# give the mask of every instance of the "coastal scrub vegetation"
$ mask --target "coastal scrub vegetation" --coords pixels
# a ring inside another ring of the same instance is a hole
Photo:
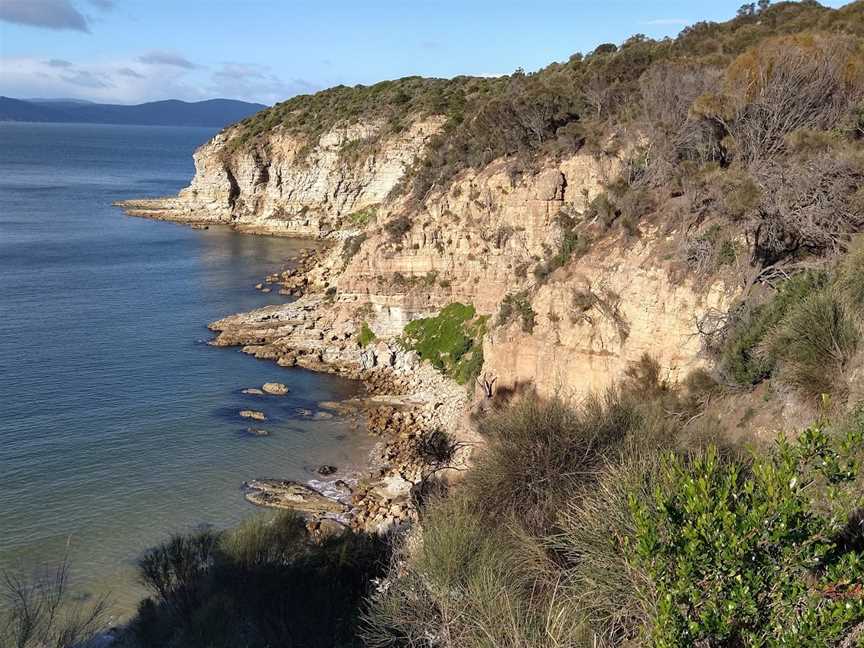
[[[204,531],[177,536],[147,551],[139,563],[140,579],[153,594],[141,603],[128,632],[130,640],[142,648],[174,645],[194,648],[292,646],[325,647],[358,645],[356,627],[363,597],[370,591],[372,580],[382,573],[387,543],[380,537],[349,533],[313,541],[306,531],[304,519],[291,512],[281,512],[274,516],[253,518],[234,529],[222,532]]]
[[[710,431],[710,422],[689,416],[694,396],[656,381],[657,372],[634,371],[630,384],[575,406],[556,398],[546,402],[528,397],[493,414],[480,424],[489,444],[470,474],[423,510],[417,535],[395,552],[387,587],[373,594],[363,626],[367,645],[377,647],[460,646],[586,647],[632,645],[679,647],[699,645],[772,646],[836,645],[854,636],[864,619],[864,547],[860,513],[862,503],[860,462],[864,453],[864,410],[835,426],[820,420],[792,440],[783,438],[754,452],[743,451]]]
[[[724,23],[700,22],[685,28],[675,39],[654,40],[638,33],[620,45],[608,43],[531,73],[519,70],[510,75],[492,78],[458,77],[447,79],[408,77],[367,86],[337,87],[279,103],[233,126],[232,146],[251,146],[277,126],[312,142],[336,125],[370,120],[383,124],[365,145],[398,132],[419,117],[441,115],[445,123],[400,190],[422,201],[433,187],[443,187],[463,169],[482,167],[495,159],[506,158],[517,177],[541,157],[568,154],[585,147],[595,153],[614,152],[625,140],[646,142],[634,149],[626,179],[632,190],[654,189],[687,181],[691,172],[708,163],[737,172],[756,166],[771,174],[771,161],[798,149],[824,148],[827,134],[836,134],[835,149],[844,137],[861,140],[861,40],[864,35],[864,11],[859,0],[836,10],[811,2],[762,3]],[[767,247],[779,243],[770,232]],[[618,198],[622,205],[630,199],[627,192]]]
[[[773,293],[761,303],[753,305],[753,300],[745,301],[737,310],[733,310],[727,340],[720,356],[720,370],[729,381],[741,385],[753,385],[772,376],[811,399],[817,399],[823,394],[844,396],[844,370],[859,348],[862,337],[861,323],[864,318],[864,303],[861,298],[864,291],[864,239],[858,237],[849,251],[831,271],[803,271],[783,281]]]
[[[474,379],[479,375],[483,362],[482,338],[486,331],[487,316],[477,315],[474,306],[457,303],[450,304],[441,310],[439,314],[433,317],[418,319],[408,323],[403,330],[402,342],[405,348],[418,352],[422,360],[427,361],[460,384],[473,384]]]

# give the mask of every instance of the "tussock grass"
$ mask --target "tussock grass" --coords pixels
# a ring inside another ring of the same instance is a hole
[[[774,331],[767,343],[766,352],[783,363],[779,375],[782,381],[796,389],[807,397],[816,398],[823,394],[841,395],[844,388],[842,380],[844,365],[857,348],[860,334],[835,293],[830,290],[823,290],[809,297],[791,310]]]

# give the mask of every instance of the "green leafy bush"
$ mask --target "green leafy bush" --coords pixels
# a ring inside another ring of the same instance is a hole
[[[656,612],[651,624],[652,644],[660,648],[700,645],[781,646],[830,645],[843,638],[850,627],[864,619],[864,599],[860,590],[864,572],[861,529],[852,543],[845,535],[850,514],[863,503],[855,481],[859,467],[854,455],[861,449],[861,433],[850,433],[841,439],[832,439],[821,425],[807,429],[794,444],[781,439],[769,456],[756,458],[752,465],[722,461],[714,449],[691,461],[671,456],[666,459],[653,498],[630,497],[636,535],[631,546],[636,566],[647,571],[655,592]]]
[[[348,215],[347,220],[353,227],[362,228],[366,227],[370,223],[375,221],[377,217],[377,210],[375,206],[368,206],[368,207],[358,210]]]
[[[473,306],[459,303],[452,303],[444,308],[437,316],[415,320],[406,325],[403,334],[403,342],[406,348],[417,351],[422,359],[431,362],[435,367],[462,385],[474,380],[479,373],[483,363],[482,338],[485,333],[487,317],[477,315]]]

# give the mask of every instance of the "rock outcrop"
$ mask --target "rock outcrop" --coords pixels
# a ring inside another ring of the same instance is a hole
[[[385,200],[420,154],[428,141],[444,123],[440,117],[416,121],[403,132],[386,138],[368,155],[355,160],[346,152],[350,144],[370,139],[382,128],[379,122],[357,123],[334,128],[312,144],[279,128],[274,129],[263,142],[251,148],[234,145],[237,127],[222,132],[194,153],[196,172],[191,184],[175,198],[124,201],[119,203],[131,215],[196,224],[208,223],[229,225],[245,232],[280,235],[323,238],[337,233],[344,218],[364,208],[372,208]]]

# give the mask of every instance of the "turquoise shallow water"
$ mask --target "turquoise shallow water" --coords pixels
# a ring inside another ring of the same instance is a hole
[[[225,315],[283,299],[259,293],[252,286],[309,243],[286,239],[240,235],[223,228],[194,230],[173,224],[127,217],[110,203],[116,199],[173,194],[187,183],[193,171],[190,153],[213,134],[212,129],[51,124],[0,124],[0,425],[0,568],[30,570],[58,560],[68,548],[75,585],[83,592],[110,590],[118,612],[128,612],[142,592],[135,586],[133,563],[140,552],[170,533],[205,524],[225,527],[257,511],[243,500],[240,484],[251,477],[311,478],[311,468],[326,462],[340,467],[340,474],[363,464],[373,442],[347,420],[309,421],[296,412],[300,408],[315,410],[319,401],[353,396],[357,385],[332,377],[257,361],[234,350],[209,347],[206,323]],[[257,438],[242,434],[246,425],[235,413],[244,406],[266,410],[271,437]],[[285,382],[292,390],[287,397],[258,399],[240,394],[240,390],[269,381]]]

